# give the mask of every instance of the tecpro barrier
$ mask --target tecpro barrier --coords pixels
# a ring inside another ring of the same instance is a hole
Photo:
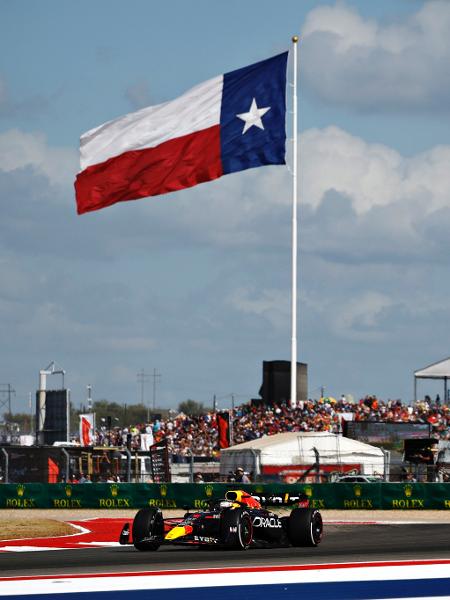
[[[431,509],[450,510],[450,483],[417,483],[305,484],[301,485],[273,484],[136,484],[121,483],[73,484],[47,484],[32,483],[28,484],[0,484],[0,508],[17,509],[43,508],[62,509],[94,508],[99,509],[137,509],[148,506],[155,506],[163,509],[186,508],[206,508],[212,499],[223,497],[227,489],[239,488],[248,490],[252,494],[260,497],[263,503],[274,505],[285,505],[294,502],[299,493],[305,493],[310,501],[310,506],[321,509],[353,509],[422,510]]]

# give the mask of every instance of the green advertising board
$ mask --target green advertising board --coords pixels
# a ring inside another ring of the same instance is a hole
[[[206,508],[212,499],[223,497],[232,484],[131,484],[127,483],[65,484],[49,484],[32,483],[28,484],[0,484],[0,509],[30,509],[34,508],[73,509],[91,508],[96,509],[137,509],[149,506],[154,506],[163,509],[189,508],[200,509]],[[311,507],[320,509],[385,510],[425,510],[429,509],[450,510],[450,483],[443,484],[435,483],[363,483],[359,484],[337,483],[333,484],[247,484],[239,487],[261,498],[262,502],[274,505],[287,505],[301,493],[307,494]]]

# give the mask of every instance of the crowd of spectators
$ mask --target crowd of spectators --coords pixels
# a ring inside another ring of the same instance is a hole
[[[428,396],[413,405],[404,404],[399,400],[382,401],[374,396],[367,396],[357,402],[350,401],[343,395],[340,399],[326,398],[301,402],[294,409],[285,404],[270,407],[254,403],[244,404],[234,409],[232,419],[232,445],[256,439],[264,435],[270,435],[285,432],[325,431],[335,433],[342,433],[342,420],[406,423],[429,423],[432,427],[432,436],[450,440],[450,406],[441,403],[438,395],[434,401]],[[147,449],[150,444],[167,440],[169,452],[179,456],[188,456],[192,454],[197,456],[214,457],[219,456],[219,441],[215,411],[211,411],[199,416],[189,416],[181,413],[171,418],[158,420],[153,423],[145,423],[127,428],[100,429],[96,431],[95,445],[108,446],[128,446],[133,449]]]

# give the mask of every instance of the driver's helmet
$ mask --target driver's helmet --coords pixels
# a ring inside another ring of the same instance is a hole
[[[245,505],[251,508],[261,508],[260,502],[255,498],[246,492],[241,490],[231,490],[226,492],[225,496],[227,500],[234,502],[239,503],[239,505]]]

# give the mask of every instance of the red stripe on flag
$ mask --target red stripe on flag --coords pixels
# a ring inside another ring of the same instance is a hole
[[[82,445],[84,446],[88,446],[91,444],[90,435],[91,424],[87,418],[83,417],[82,418]]]
[[[165,142],[154,148],[126,152],[99,164],[90,166],[78,174],[75,184],[78,214],[100,209],[119,202],[172,192],[218,178],[223,174],[220,152],[220,124],[204,130]]]
[[[229,413],[217,413],[217,421],[219,436],[219,448],[222,449],[228,448],[230,445],[230,417]]]
[[[58,483],[59,473],[59,467],[57,463],[51,458],[49,456],[48,461],[48,483]]]

